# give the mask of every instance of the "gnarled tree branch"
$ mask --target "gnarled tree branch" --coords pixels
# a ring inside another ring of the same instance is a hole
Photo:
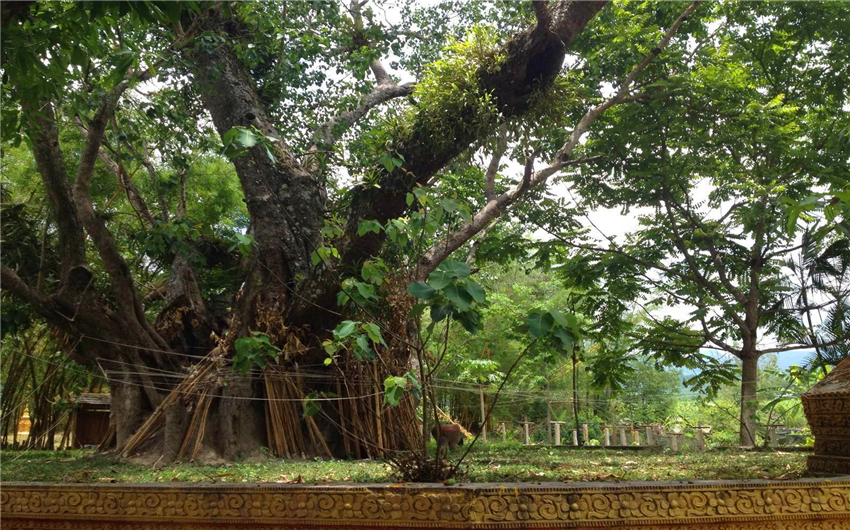
[[[549,165],[532,175],[527,164],[525,174],[520,183],[511,190],[491,200],[466,223],[438,244],[431,247],[420,260],[418,268],[418,279],[423,280],[445,259],[477,233],[483,230],[510,205],[523,195],[527,190],[545,183],[551,176],[569,164],[569,156],[578,144],[580,139],[590,126],[605,110],[619,103],[629,95],[629,89],[636,78],[657,55],[665,48],[683,22],[702,3],[698,1],[691,4],[678,18],[665,34],[651,54],[647,55],[626,77],[620,86],[616,94],[599,105],[588,110],[573,130],[567,141],[557,153]]]

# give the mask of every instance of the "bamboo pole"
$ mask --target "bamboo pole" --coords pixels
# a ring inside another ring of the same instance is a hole
[[[375,413],[376,419],[377,441],[379,450],[383,452],[384,446],[382,432],[382,425],[380,407],[380,390],[378,384],[377,362],[373,366],[374,379],[375,397]]]
[[[346,421],[345,400],[343,399],[342,386],[338,379],[336,383],[337,391],[337,396],[340,398],[338,402],[338,411],[342,430],[344,451],[346,452],[346,457],[350,458],[351,450],[348,431]]]
[[[483,386],[479,384],[480,413],[481,411],[481,422],[480,426],[481,430],[481,436],[482,442],[487,443],[486,421],[485,402],[484,395]]]

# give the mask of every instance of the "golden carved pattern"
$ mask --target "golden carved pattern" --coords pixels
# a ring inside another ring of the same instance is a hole
[[[830,456],[814,455],[808,457],[807,463],[809,471],[813,473],[832,474],[850,474],[850,457]]]
[[[847,392],[841,393],[835,392],[828,394],[819,394],[813,395],[803,394],[803,401],[804,405],[810,412],[820,414],[850,414],[850,400],[847,399]]]
[[[60,485],[5,483],[0,491],[0,514],[9,528],[83,528],[75,524],[85,522],[84,528],[120,528],[119,522],[132,523],[127,529],[167,529],[172,522],[182,528],[203,528],[205,524],[223,528],[263,525],[297,527],[378,526],[419,528],[632,527],[648,530],[667,529],[672,524],[687,524],[689,529],[745,528],[795,530],[831,528],[850,528],[850,478],[830,481],[768,482],[711,482],[699,484],[642,483],[590,486],[503,486],[483,485],[452,488],[432,485],[340,486],[253,485],[249,486],[209,485],[162,486],[156,485]]]
[[[105,522],[71,521],[10,519],[3,525],[4,530],[244,530],[247,525],[228,524],[174,523],[120,522]],[[677,524],[625,525],[617,525],[618,530],[847,530],[850,526],[847,521],[835,520],[817,520],[815,521],[771,521],[723,523],[695,523],[684,525]],[[303,526],[285,523],[281,524],[262,525],[263,530],[282,529],[280,530],[335,530],[338,526],[332,523],[316,526]],[[346,526],[346,530],[366,530],[375,528],[366,526]],[[481,528],[480,526],[469,524],[468,528]]]

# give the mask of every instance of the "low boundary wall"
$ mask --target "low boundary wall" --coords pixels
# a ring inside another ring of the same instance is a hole
[[[262,484],[55,484],[8,482],[0,484],[0,516],[3,530],[38,529],[150,530],[241,529],[400,528],[461,528],[484,529],[511,528],[610,528],[652,530],[850,530],[850,476],[830,479],[806,479],[794,481],[711,481],[671,482],[483,484],[452,486],[429,484],[316,485]]]

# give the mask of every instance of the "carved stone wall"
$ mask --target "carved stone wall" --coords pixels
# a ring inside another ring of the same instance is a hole
[[[850,477],[833,480],[804,480],[792,482],[749,481],[720,481],[685,483],[555,484],[496,485],[488,484],[447,487],[440,485],[307,486],[295,485],[112,485],[3,483],[0,489],[0,515],[3,529],[142,530],[284,528],[290,529],[399,527],[406,528],[620,528],[648,530],[850,530]]]
[[[850,474],[850,356],[843,361],[812,389],[801,396],[805,414],[815,439],[815,455],[809,457],[808,462],[809,471],[822,474]]]

